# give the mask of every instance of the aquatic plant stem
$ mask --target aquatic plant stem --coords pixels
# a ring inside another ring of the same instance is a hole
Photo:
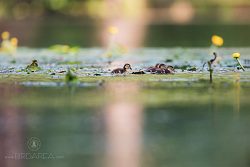
[[[212,69],[208,71],[210,71],[210,83],[214,82],[213,81],[212,74],[213,76],[213,70]]]
[[[212,75],[213,75],[212,62],[210,61],[208,61],[209,70],[208,70],[210,73],[210,83],[214,82],[213,81]]]
[[[243,71],[245,71],[245,69],[237,57],[236,59],[237,61]]]

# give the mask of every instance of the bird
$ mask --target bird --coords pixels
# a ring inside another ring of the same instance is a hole
[[[159,69],[165,69],[166,67],[166,65],[165,64],[157,63],[154,67],[150,67],[145,71],[148,72],[155,72]]]
[[[172,66],[166,66],[165,64],[157,63],[154,67],[150,67],[145,71],[148,72],[149,72],[153,74],[170,74],[174,73],[174,67]]]
[[[131,65],[127,63],[122,67],[124,68],[118,68],[114,69],[111,73],[114,74],[121,74],[129,72],[129,70],[132,70]]]
[[[159,69],[159,63],[158,63],[154,66],[152,66],[146,69],[146,72],[154,72],[158,67]]]
[[[26,70],[33,72],[35,72],[41,70],[41,69],[38,64],[38,61],[36,60],[32,60],[32,63],[26,67]]]

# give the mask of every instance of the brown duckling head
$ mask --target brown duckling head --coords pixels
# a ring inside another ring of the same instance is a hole
[[[168,67],[164,64],[160,64],[159,63],[158,68],[162,69],[166,69]]]
[[[166,69],[166,65],[161,63],[157,63],[155,66],[155,68],[162,68],[163,70],[164,66]]]
[[[155,65],[155,68],[166,69],[168,67],[164,64],[158,63]]]
[[[174,67],[172,66],[167,66],[167,69],[173,71],[174,71]]]
[[[157,63],[155,66],[155,68],[159,68],[160,63]]]
[[[38,63],[38,61],[36,60],[32,60],[32,63]]]
[[[123,68],[125,72],[126,71],[132,70],[131,65],[127,63],[126,63]]]
[[[34,66],[38,66],[38,61],[36,60],[32,60],[32,61],[31,65]]]
[[[173,66],[168,66],[165,68],[171,72],[174,72],[175,70]]]

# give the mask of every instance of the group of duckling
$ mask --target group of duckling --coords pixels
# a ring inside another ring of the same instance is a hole
[[[128,73],[135,74],[147,74],[145,73],[154,74],[173,74],[175,72],[174,67],[169,65],[168,67],[166,64],[161,63],[157,63],[155,66],[149,67],[147,69],[134,72],[131,72],[132,69],[130,64],[126,63],[123,67],[124,68],[117,68],[115,69],[110,73],[115,74],[130,74]]]
[[[167,66],[164,64],[157,63],[154,67],[150,67],[143,71],[144,70],[142,70],[135,72],[131,72],[132,70],[131,65],[127,63],[122,67],[124,68],[117,68],[111,71],[113,72],[110,73],[115,74],[130,74],[128,73],[137,74],[144,74],[148,73],[155,74],[173,74],[174,72],[175,71],[173,66]],[[41,69],[38,64],[38,61],[36,60],[32,60],[32,63],[26,67],[26,70],[32,72],[33,72],[37,71]]]

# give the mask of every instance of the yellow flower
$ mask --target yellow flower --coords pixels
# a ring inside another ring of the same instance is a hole
[[[211,39],[211,40],[213,44],[214,45],[219,47],[223,45],[224,41],[223,38],[217,35],[213,35]]]
[[[10,32],[4,31],[1,35],[3,40],[5,40],[9,39],[10,34],[8,33]]]
[[[108,29],[108,32],[113,35],[117,34],[119,32],[118,28],[114,26],[110,26]]]
[[[234,53],[233,52],[232,57],[238,59],[236,58],[240,58],[240,53],[236,53],[238,52]]]
[[[12,46],[17,47],[18,43],[18,39],[14,37],[15,38],[11,38],[10,43],[11,41]]]

